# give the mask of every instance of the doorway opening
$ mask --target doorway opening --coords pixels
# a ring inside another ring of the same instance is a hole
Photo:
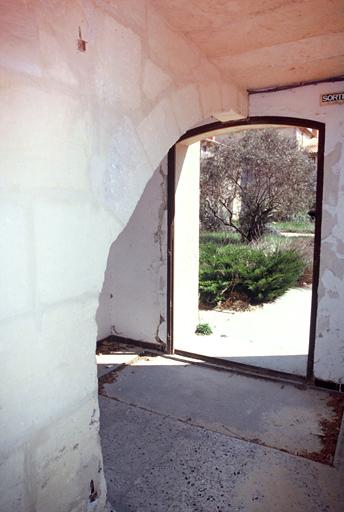
[[[216,123],[188,132],[171,151],[169,157],[169,295],[170,313],[168,338],[170,351],[224,364],[238,370],[287,377],[302,381],[313,381],[313,371],[319,267],[323,174],[324,124],[313,121],[274,117],[270,118],[251,118],[235,123]]]
[[[270,379],[256,378],[204,364],[186,357],[166,354],[164,322],[166,309],[165,301],[155,301],[159,290],[165,299],[165,282],[159,278],[166,277],[165,208],[166,176],[169,184],[168,231],[169,246],[168,285],[169,289],[167,342],[169,352],[173,352],[173,344],[189,330],[193,334],[198,321],[198,211],[195,205],[199,199],[194,173],[200,171],[200,140],[205,137],[202,132],[199,140],[182,142],[169,154],[169,173],[163,165],[148,184],[127,227],[111,249],[97,318],[99,329],[111,325],[111,335],[98,343],[100,430],[109,499],[117,509],[148,510],[183,509],[186,503],[193,503],[194,510],[208,508],[214,489],[218,491],[217,508],[226,509],[229,498],[233,506],[232,492],[227,486],[234,472],[246,479],[243,469],[254,452],[261,455],[267,463],[263,469],[259,464],[257,475],[268,470],[273,474],[276,468],[290,464],[292,474],[298,474],[306,462],[312,468],[322,466],[321,473],[333,469],[332,478],[336,483],[334,469],[328,467],[336,462],[336,442],[343,405],[342,400],[331,393]],[[215,465],[219,478],[212,480]],[[246,504],[239,503],[239,508],[247,509]],[[158,269],[152,278],[152,268]],[[272,455],[267,460],[267,449]],[[179,322],[182,313],[185,321]]]

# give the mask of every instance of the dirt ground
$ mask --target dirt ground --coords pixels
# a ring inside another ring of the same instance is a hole
[[[273,303],[256,306],[247,311],[209,310],[199,310],[199,322],[209,324],[214,334],[207,336],[195,336],[175,341],[175,347],[181,350],[225,359],[300,375],[304,375],[306,371],[309,337],[311,302],[311,287],[291,289]]]

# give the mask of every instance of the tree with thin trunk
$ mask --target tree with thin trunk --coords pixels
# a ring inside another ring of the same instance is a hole
[[[296,137],[291,137],[276,128],[267,129],[251,129],[228,136],[219,143],[211,143],[210,151],[201,161],[201,177],[200,181],[201,197],[200,219],[202,229],[211,230],[224,228],[233,230],[239,233],[243,241],[249,242],[257,240],[265,233],[269,222],[289,218],[295,214],[309,210],[313,205],[315,197],[315,165],[307,153],[299,147]]]

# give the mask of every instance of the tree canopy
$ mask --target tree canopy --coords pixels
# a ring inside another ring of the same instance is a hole
[[[307,153],[299,147],[296,137],[292,137],[275,128],[267,129],[251,129],[228,136],[220,143],[211,144],[211,149],[201,161],[201,176],[200,181],[201,197],[200,220],[203,229],[217,229],[227,227],[239,232],[243,240],[249,242],[259,238],[265,233],[268,222],[289,218],[297,213],[306,211],[313,206],[315,198],[315,165]]]

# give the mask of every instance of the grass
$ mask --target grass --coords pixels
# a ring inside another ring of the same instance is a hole
[[[221,246],[229,244],[242,244],[240,234],[235,232],[221,231],[216,232],[200,232],[200,245],[211,244],[218,245],[216,246]]]
[[[314,233],[314,223],[309,220],[290,220],[292,221],[276,222],[272,223],[271,226],[279,231],[283,232],[306,233]]]

